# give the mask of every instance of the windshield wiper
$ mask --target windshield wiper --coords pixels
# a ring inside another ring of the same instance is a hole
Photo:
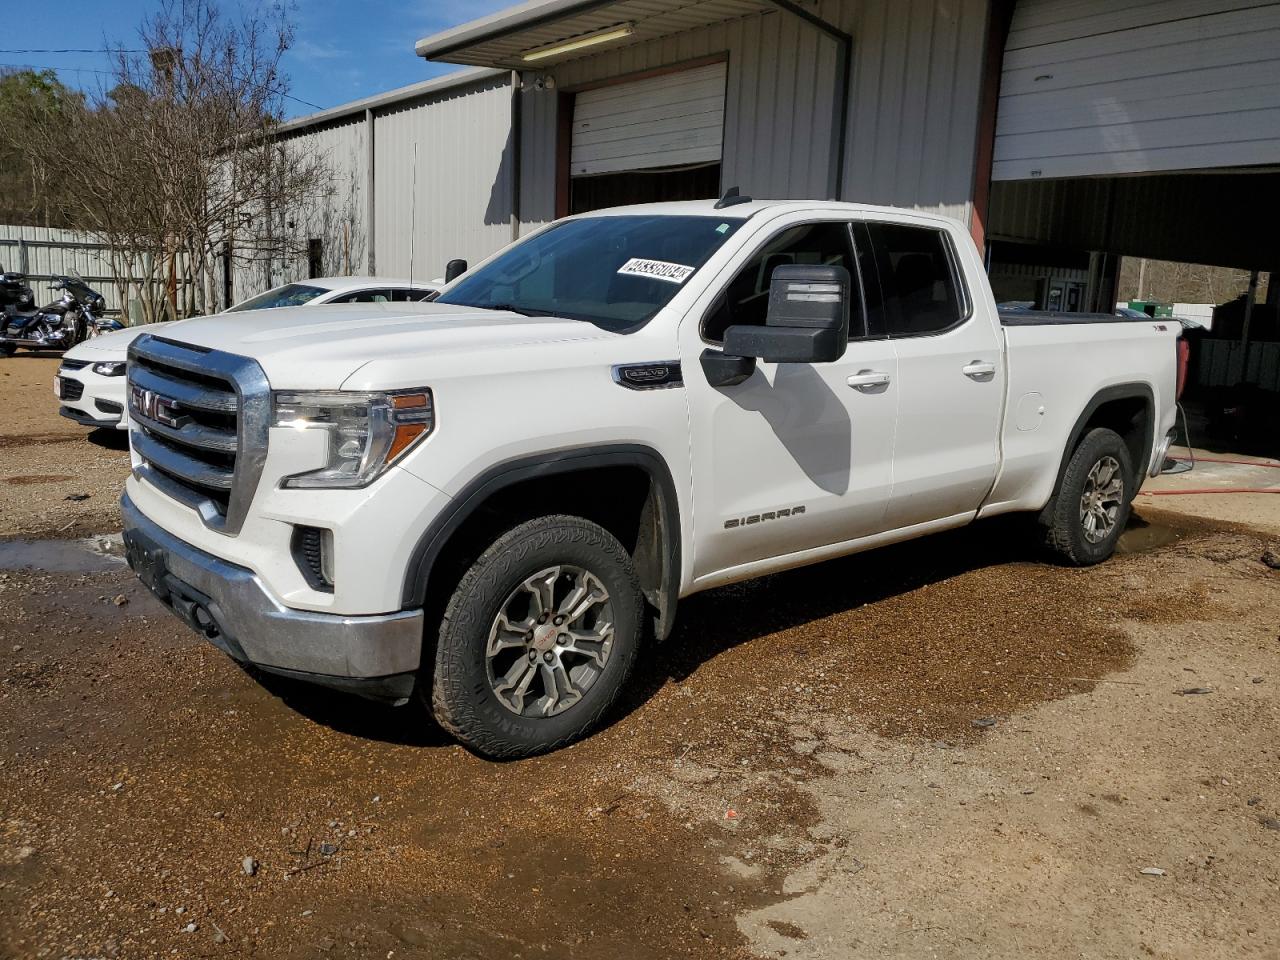
[[[532,313],[518,308],[511,304],[495,304],[486,306],[483,308],[497,311],[513,312],[528,317],[533,315]]]
[[[486,305],[482,308],[498,311],[507,311],[516,313],[526,317],[560,317],[565,316],[565,314],[547,310],[542,310],[529,307],[517,307],[511,304]]]

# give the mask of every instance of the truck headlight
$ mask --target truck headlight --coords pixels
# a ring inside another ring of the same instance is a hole
[[[127,361],[107,361],[94,363],[91,368],[93,373],[107,377],[117,377],[126,374]]]
[[[335,391],[278,392],[274,394],[274,426],[304,430],[325,430],[328,434],[327,463],[321,468],[288,477],[282,485],[288,488],[359,488],[368,485],[411,448],[430,434],[434,425],[434,406],[430,389],[380,393]]]

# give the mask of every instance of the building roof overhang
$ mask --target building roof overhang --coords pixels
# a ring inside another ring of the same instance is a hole
[[[424,59],[485,67],[512,69],[542,69],[572,59],[660,38],[778,8],[772,0],[533,0],[419,40],[415,52]]]

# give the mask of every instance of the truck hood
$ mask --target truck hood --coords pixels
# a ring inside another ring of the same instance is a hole
[[[363,365],[379,360],[438,359],[443,355],[514,347],[531,344],[601,339],[617,336],[583,321],[552,317],[527,317],[511,312],[435,303],[395,304],[374,303],[293,307],[195,318],[172,324],[162,335],[167,339],[249,357],[259,362],[271,383],[276,387],[335,389]]]

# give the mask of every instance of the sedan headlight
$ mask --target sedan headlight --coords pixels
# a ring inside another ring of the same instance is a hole
[[[327,462],[322,468],[287,477],[283,485],[288,488],[358,488],[368,485],[411,448],[430,434],[434,426],[434,410],[432,394],[427,388],[393,393],[325,392],[277,392],[274,396],[274,426],[304,430],[325,430],[328,434]]]
[[[107,377],[115,377],[122,376],[126,373],[127,361],[107,361],[93,364],[91,370],[96,374]]]

